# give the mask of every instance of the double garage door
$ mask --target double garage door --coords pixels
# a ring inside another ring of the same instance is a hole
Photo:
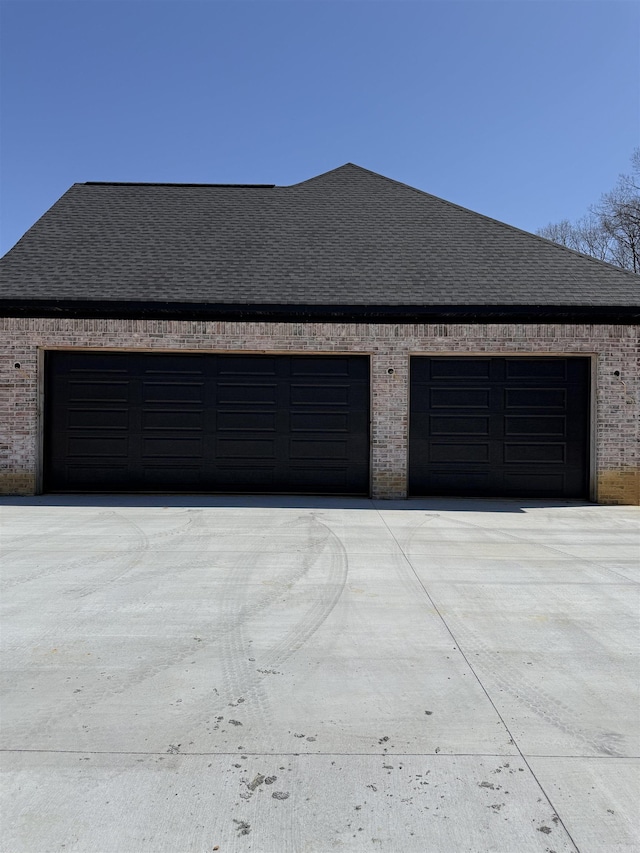
[[[45,490],[54,491],[173,491],[336,494],[363,495],[369,494],[369,357],[361,356],[99,353],[47,352],[45,394]],[[409,494],[414,495],[457,495],[580,498],[587,494],[589,363],[586,358],[418,357],[411,358],[409,449]]]
[[[300,356],[51,352],[47,354],[45,404],[45,489],[57,491],[166,491],[369,494],[369,365],[367,356]]]

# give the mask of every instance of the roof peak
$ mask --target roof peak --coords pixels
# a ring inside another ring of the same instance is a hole
[[[341,172],[345,170],[352,170],[350,169],[380,178],[385,178],[382,174],[377,173],[351,162],[347,162],[339,166],[294,184],[284,185],[283,188],[298,187],[313,182],[324,179],[330,176]]]

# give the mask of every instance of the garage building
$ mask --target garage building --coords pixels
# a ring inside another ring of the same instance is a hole
[[[3,258],[0,289],[3,377],[0,401],[1,493],[26,495],[42,492],[217,492],[369,495],[379,498],[438,495],[598,500],[605,503],[639,503],[638,429],[640,277],[349,164],[291,187],[98,183],[75,184]]]

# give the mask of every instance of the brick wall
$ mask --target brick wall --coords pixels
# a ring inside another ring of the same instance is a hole
[[[410,354],[504,354],[576,353],[597,355],[595,439],[596,464],[595,475],[596,499],[603,503],[640,503],[638,404],[640,390],[639,375],[638,327],[551,324],[439,325],[390,324],[259,323],[147,320],[0,319],[1,361],[0,396],[0,494],[33,494],[37,489],[38,454],[39,348],[69,347],[164,350],[283,352],[358,352],[372,355],[372,496],[392,499],[405,496],[408,416],[408,370]]]

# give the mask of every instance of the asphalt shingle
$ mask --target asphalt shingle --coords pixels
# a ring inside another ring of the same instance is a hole
[[[640,280],[637,276],[348,163],[337,169],[289,187],[143,184],[74,184],[3,258],[0,300],[97,300],[226,304],[367,305],[390,306],[502,305],[639,306]]]

